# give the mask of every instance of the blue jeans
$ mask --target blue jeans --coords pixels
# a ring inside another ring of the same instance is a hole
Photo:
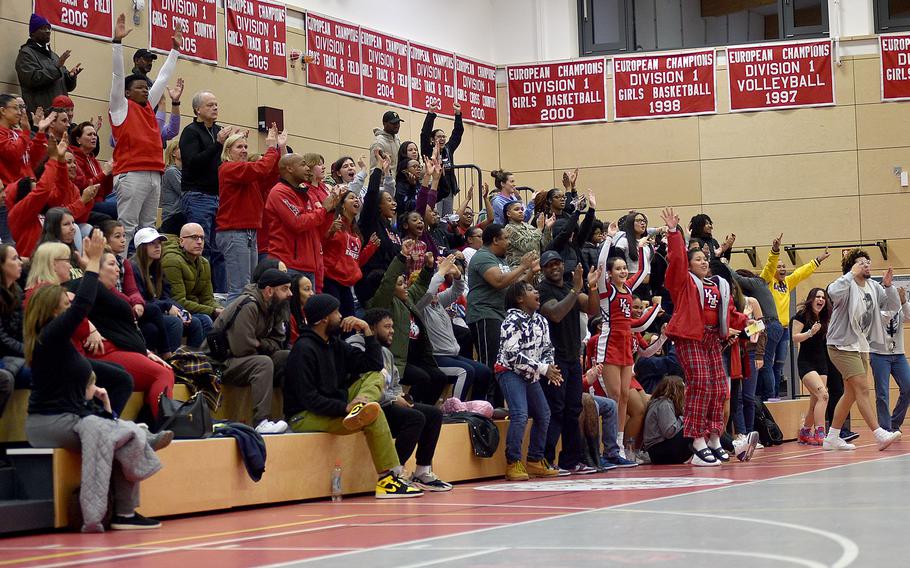
[[[203,254],[210,262],[212,269],[212,276],[214,292],[223,293],[227,291],[227,278],[224,258],[215,241],[216,226],[215,219],[219,203],[219,197],[199,192],[185,192],[182,197],[181,204],[188,223],[196,223],[202,226],[205,236]]]
[[[544,449],[550,416],[549,408],[539,381],[529,382],[511,371],[505,371],[496,375],[509,410],[509,422],[506,440],[506,458],[509,463],[521,461],[522,444],[529,415],[533,420],[527,454],[528,461],[538,461],[544,458]]]
[[[788,336],[787,331],[777,319],[766,322],[766,330],[767,340],[764,357],[764,363],[758,377],[759,385],[757,389],[761,400],[778,397],[778,388],[789,341],[783,339]],[[783,354],[779,356],[781,345],[783,344]],[[779,369],[777,362],[780,358]]]
[[[754,430],[754,424],[755,410],[758,400],[756,396],[756,388],[758,384],[758,372],[756,368],[756,358],[755,351],[748,351],[748,357],[750,368],[750,377],[742,379],[742,409],[745,431],[747,433]]]
[[[215,238],[217,247],[223,255],[226,273],[227,289],[229,303],[236,299],[250,282],[252,274],[258,264],[257,235],[256,230],[248,229],[246,230],[232,230],[216,231]]]
[[[463,377],[457,377],[453,391],[453,396],[465,402],[468,392],[476,392],[482,389],[484,393],[488,389],[492,374],[488,367],[474,360],[459,356],[451,356],[435,355],[435,359],[440,369],[449,376],[451,376],[447,369],[457,369],[463,373]],[[481,389],[476,388],[472,391],[472,385],[479,385]]]
[[[187,346],[198,348],[207,335],[213,327],[213,322],[211,317],[206,314],[198,314],[194,313],[192,316],[192,323],[186,328]]]
[[[601,424],[603,451],[603,457],[609,460],[620,457],[620,450],[617,440],[617,421],[616,416],[618,407],[615,401],[609,398],[593,395],[594,400],[598,407],[598,412],[601,419]]]
[[[904,354],[883,355],[872,353],[870,359],[875,384],[877,417],[881,427],[886,429],[900,428],[905,418],[910,402],[910,366]],[[899,388],[899,397],[892,413],[889,416],[889,389],[891,376],[893,376]]]

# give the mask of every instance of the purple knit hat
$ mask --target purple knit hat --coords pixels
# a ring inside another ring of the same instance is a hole
[[[31,35],[36,31],[46,26],[50,26],[51,25],[49,21],[43,17],[37,14],[33,13],[31,16],[29,24],[29,34]]]

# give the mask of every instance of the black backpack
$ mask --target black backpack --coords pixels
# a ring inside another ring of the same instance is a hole
[[[233,312],[227,320],[223,327],[214,326],[208,333],[206,337],[206,341],[209,352],[209,356],[216,361],[224,361],[231,356],[230,346],[227,336],[227,332],[233,324],[242,307],[254,299],[250,295],[245,295],[234,303],[239,302]]]
[[[759,434],[760,443],[767,447],[783,444],[783,434],[764,402],[758,401],[756,404],[756,408],[754,424],[754,428]]]
[[[490,419],[480,414],[469,412],[457,412],[444,416],[444,423],[467,423],[469,428],[473,451],[476,457],[487,458],[491,457],[495,454],[500,442],[500,435],[499,430],[494,422]]]

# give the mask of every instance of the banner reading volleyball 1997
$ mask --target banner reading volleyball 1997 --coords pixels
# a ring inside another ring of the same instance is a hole
[[[72,33],[99,39],[110,40],[112,36],[113,25],[112,4],[113,0],[33,0],[33,12],[43,17],[49,21],[53,28]]]
[[[890,34],[880,36],[881,78],[881,95],[883,101],[893,101],[910,100],[910,34],[906,33]]]
[[[510,66],[506,67],[509,105],[509,127],[581,123],[607,120],[607,108],[605,88],[605,60],[600,58],[553,63]]]
[[[463,120],[486,126],[497,127],[496,66],[487,64],[456,55],[456,97],[461,107]]]
[[[361,27],[361,68],[362,92],[364,97],[381,102],[385,102],[408,107],[410,95],[409,86],[408,41]]]
[[[184,39],[180,50],[181,56],[212,64],[217,64],[216,0],[149,0],[149,45],[152,50],[161,53],[168,53],[172,46],[172,38],[175,30],[180,29]]]
[[[731,112],[794,108],[799,107],[835,105],[835,98],[831,40],[827,40],[732,47],[726,48]]]
[[[619,56],[613,58],[614,112],[616,120],[639,119],[708,114],[716,112],[715,65],[716,57],[713,49],[654,55],[641,55]]]
[[[437,114],[454,116],[455,86],[455,53],[441,51],[434,48],[411,42],[410,47],[410,79],[411,107],[421,111],[427,111],[435,105]]]
[[[356,25],[308,12],[306,16],[307,46],[307,54],[310,62],[306,64],[308,86],[325,89],[351,95],[361,95],[360,61],[360,28]]]
[[[286,35],[286,8],[284,4],[268,0],[225,0],[226,44],[226,66],[232,69],[275,79],[287,80]]]

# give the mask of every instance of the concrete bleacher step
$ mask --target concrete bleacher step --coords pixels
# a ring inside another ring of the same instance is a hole
[[[42,453],[42,457],[36,458],[35,454],[16,455],[8,452],[9,465],[0,468],[0,534],[42,529],[49,529],[55,527],[55,505],[52,488],[53,478],[52,465],[47,458],[53,454]]]

